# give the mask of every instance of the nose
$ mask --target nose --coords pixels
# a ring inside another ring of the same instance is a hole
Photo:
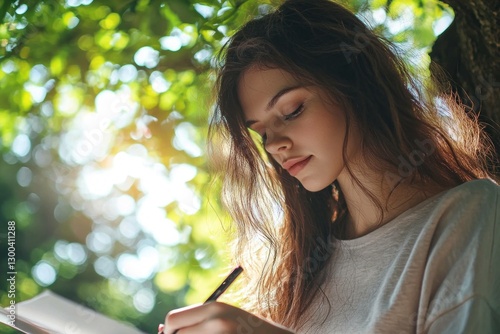
[[[266,151],[270,153],[271,154],[277,154],[287,150],[291,148],[292,144],[292,142],[290,138],[281,134],[277,132],[271,132],[266,135],[265,147]]]

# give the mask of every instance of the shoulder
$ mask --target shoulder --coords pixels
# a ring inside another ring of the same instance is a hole
[[[439,195],[429,214],[429,220],[432,226],[429,235],[428,253],[426,270],[431,284],[439,283],[453,288],[445,293],[453,300],[459,296],[463,298],[468,294],[476,293],[482,289],[491,286],[491,281],[486,284],[484,273],[491,273],[493,263],[500,261],[499,224],[498,214],[500,205],[499,199],[500,187],[490,180],[474,180],[455,187]],[[495,266],[496,275],[500,274]]]
[[[430,242],[423,285],[423,289],[428,296],[425,304],[428,308],[426,314],[428,325],[441,318],[445,319],[444,315],[450,315],[465,306],[471,300],[475,306],[466,310],[467,318],[476,312],[476,302],[483,300],[487,303],[488,309],[496,312],[500,312],[500,289],[500,267],[495,264],[500,262],[500,228],[498,228],[500,207],[500,187],[491,180],[483,179],[468,182],[446,191],[436,197],[432,209],[431,216],[435,218],[434,230]],[[452,320],[448,318],[447,322],[455,322],[460,316],[454,315]]]
[[[480,179],[467,182],[443,192],[435,196],[429,202],[426,208],[425,216],[427,231],[433,234],[431,246],[442,251],[442,247],[447,248],[452,245],[459,248],[464,248],[471,245],[471,243],[479,242],[482,237],[487,238],[495,229],[499,222],[498,216],[500,211],[500,187],[492,181],[488,179]]]
[[[496,184],[496,183],[489,179],[478,179],[472,181],[466,182],[449,190],[449,194],[460,193],[464,195],[471,194],[478,196],[491,195],[498,195],[500,191],[500,186]]]
[[[498,198],[500,191],[500,186],[495,183],[489,179],[479,179],[464,183],[448,190],[442,193],[441,196],[442,200],[447,201],[453,200],[453,202],[466,203],[469,201],[485,201],[489,203],[493,203],[498,200]]]
[[[426,209],[431,219],[435,221],[441,228],[451,228],[455,225],[460,225],[465,228],[464,224],[473,227],[479,227],[482,222],[486,222],[495,223],[500,206],[500,186],[488,179],[479,179],[464,183],[441,193],[435,196],[430,200]]]

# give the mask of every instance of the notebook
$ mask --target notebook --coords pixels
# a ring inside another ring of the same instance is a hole
[[[95,334],[99,333],[114,334],[144,334],[144,333],[129,325],[107,317],[90,309],[62,297],[48,290],[29,300],[15,304],[15,323],[12,323],[13,311],[7,307],[5,308],[0,308],[0,333],[58,334]]]

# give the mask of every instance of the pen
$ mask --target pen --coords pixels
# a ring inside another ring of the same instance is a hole
[[[239,266],[234,269],[219,286],[206,300],[204,303],[205,304],[209,302],[216,301],[225,291],[241,273],[244,269],[240,266]],[[161,324],[158,327],[158,334],[164,334],[163,330],[164,326],[165,325]],[[173,334],[176,334],[178,330],[174,330]]]

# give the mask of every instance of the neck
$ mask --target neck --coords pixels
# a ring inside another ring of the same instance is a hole
[[[406,184],[401,184],[393,190],[393,185],[388,183],[384,175],[377,174],[369,175],[365,172],[353,171],[356,177],[360,182],[362,186],[358,185],[348,173],[345,168],[341,175],[337,178],[347,205],[348,212],[346,233],[348,239],[358,238],[371,232],[388,222],[392,220],[405,211],[413,207],[424,200],[445,189],[434,185],[429,185],[425,187],[412,185]],[[367,189],[379,203],[381,207],[380,208],[366,192],[363,187]]]

